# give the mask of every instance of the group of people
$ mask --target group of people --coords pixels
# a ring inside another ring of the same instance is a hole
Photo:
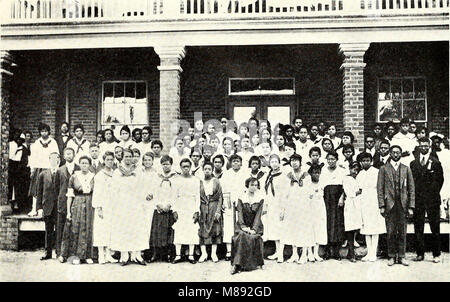
[[[305,126],[301,118],[296,117],[291,125],[276,125],[273,129],[269,122],[252,119],[234,128],[226,118],[217,123],[208,123],[198,120],[186,131],[180,131],[166,152],[161,140],[151,139],[152,130],[149,126],[131,131],[127,125],[120,128],[120,139],[116,139],[113,128],[98,132],[95,143],[85,139],[83,125],[75,125],[71,137],[68,123],[63,123],[56,141],[50,135],[50,127],[42,123],[39,127],[40,138],[30,145],[30,133],[15,135],[10,143],[10,178],[27,178],[28,183],[13,180],[10,184],[17,200],[25,200],[28,194],[33,200],[30,216],[43,215],[46,228],[46,253],[41,260],[51,259],[54,247],[60,262],[91,263],[98,258],[98,263],[117,262],[114,253],[120,252],[119,264],[126,265],[133,262],[142,265],[159,260],[177,263],[186,260],[193,263],[206,261],[209,257],[206,247],[211,246],[211,261],[218,262],[217,246],[223,244],[226,250],[225,259],[231,261],[232,273],[264,266],[264,242],[275,242],[275,252],[265,258],[283,263],[284,246],[292,246],[292,255],[287,261],[301,264],[332,258],[341,259],[344,246],[348,260],[355,263],[355,236],[359,233],[365,237],[367,253],[361,261],[376,261],[379,236],[387,233],[388,265],[398,264],[409,265],[405,258],[407,217],[413,217],[416,240],[417,261],[424,260],[424,225],[426,212],[433,236],[433,262],[440,262],[439,228],[442,209],[448,201],[449,163],[449,151],[441,134],[430,135],[425,127],[412,131],[414,123],[405,119],[400,122],[400,130],[397,134],[394,123],[387,123],[385,134],[381,123],[375,126],[373,133],[365,136],[364,150],[355,150],[353,133],[346,131],[338,138],[336,125],[322,123]],[[195,257],[195,245],[200,245],[200,258]],[[187,246],[187,259],[182,253],[182,246]],[[169,251],[175,246],[174,255]]]

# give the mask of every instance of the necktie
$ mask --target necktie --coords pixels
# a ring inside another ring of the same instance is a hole
[[[425,157],[422,157],[422,158],[421,162],[420,162],[423,167],[426,163],[425,160]]]

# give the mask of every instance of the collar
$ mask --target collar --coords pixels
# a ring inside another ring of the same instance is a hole
[[[423,157],[425,159],[425,163],[427,163],[429,159],[430,155],[430,152],[428,152],[428,153],[424,155],[422,154],[420,154],[420,158],[419,162],[422,162]]]
[[[391,160],[391,165],[395,168],[393,169],[397,170],[400,164],[400,161],[398,161],[396,162]]]
[[[75,162],[70,162],[72,163],[66,162],[66,166],[68,170],[73,171],[75,167]]]

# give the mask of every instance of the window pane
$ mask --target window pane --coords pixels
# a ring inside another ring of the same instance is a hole
[[[255,117],[256,115],[256,107],[252,106],[246,107],[237,107],[237,106],[233,108],[233,120],[237,123],[235,124],[239,125],[244,122],[248,122],[249,118],[251,117]]]
[[[288,106],[271,106],[267,107],[267,118],[271,123],[272,127],[274,127],[279,123],[283,124],[285,125],[290,124],[291,119],[290,114],[290,107]]]
[[[418,98],[424,98],[426,97],[425,80],[423,79],[415,79],[414,83],[415,97]]]
[[[417,99],[416,102],[416,120],[426,121],[427,120],[426,113],[426,104],[425,99]]]
[[[381,100],[386,100],[390,99],[390,82],[389,80],[381,79],[379,81],[379,92],[378,99]]]
[[[265,79],[267,78],[253,79],[250,78],[246,79],[230,79],[230,94],[237,95],[295,95],[294,78],[283,78]]]
[[[413,99],[414,97],[413,80],[411,79],[404,79],[402,85],[403,83],[403,98],[406,99]]]
[[[124,83],[114,83],[114,93],[115,103],[122,103],[124,100]]]
[[[108,104],[103,104],[103,123],[124,123],[124,109],[123,104],[114,104],[106,103]]]
[[[402,115],[401,106],[401,100],[379,100],[378,105],[378,112],[379,120],[382,121],[389,121],[391,120],[398,121],[400,120]]]
[[[125,123],[128,124],[147,124],[148,122],[148,107],[147,103],[135,103],[133,104],[126,104],[125,111]]]
[[[125,83],[125,102],[128,103],[134,103],[135,101],[135,83],[133,82],[131,83]]]
[[[391,85],[392,85],[391,88],[392,96],[394,100],[398,100],[401,99],[401,95],[402,89],[401,84],[401,80],[399,80],[395,79],[397,80],[392,80]]]
[[[146,85],[146,84],[142,82],[138,82],[137,84],[136,82],[136,102],[147,102]]]
[[[415,101],[413,100],[404,100],[403,103],[403,117],[413,119],[411,120],[415,120],[416,119],[415,108]]]
[[[113,103],[114,101],[114,88],[112,83],[104,83],[104,88],[103,92],[104,98],[103,102],[106,103]]]

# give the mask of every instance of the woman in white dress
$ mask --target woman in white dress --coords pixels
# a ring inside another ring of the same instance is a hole
[[[124,149],[123,159],[121,165],[114,171],[112,181],[113,183],[111,192],[112,214],[111,249],[121,252],[120,262],[122,266],[129,264],[132,261],[142,265],[146,265],[142,258],[141,251],[145,250],[149,248],[147,215],[146,214],[146,194],[140,178],[136,172],[136,168],[133,164],[133,152],[129,149]],[[131,253],[131,260],[128,254]]]
[[[237,204],[237,200],[245,189],[245,179],[248,178],[246,170],[242,168],[242,158],[238,155],[234,154],[230,156],[231,169],[225,171],[220,181],[224,198],[223,199],[223,224],[224,228],[223,235],[223,243],[226,243],[227,250],[226,259],[227,261],[231,259],[231,248],[232,238],[234,234],[234,226],[233,209]]]
[[[194,258],[194,248],[196,244],[199,244],[199,223],[198,225],[200,206],[200,179],[190,174],[190,171],[192,164],[190,160],[185,158],[180,161],[180,166],[182,173],[177,179],[175,183],[175,200],[172,206],[172,211],[177,219],[173,226],[174,232],[174,241],[176,253],[176,256],[171,263],[178,263],[182,261],[181,256],[181,249],[182,245],[189,245],[189,256],[188,260],[191,264],[195,264],[196,262]]]
[[[361,205],[362,227],[360,233],[366,236],[365,237],[368,253],[362,260],[365,261],[376,261],[377,257],[376,257],[379,235],[380,234],[386,233],[386,228],[385,219],[381,216],[378,205],[377,190],[378,169],[372,166],[372,154],[365,152],[358,155],[358,161],[362,164],[362,169],[356,178],[362,191],[361,196]]]
[[[93,246],[98,247],[98,261],[100,265],[108,262],[113,263],[118,261],[111,257],[111,252],[109,248],[111,237],[111,203],[110,205],[111,195],[114,159],[114,152],[106,151],[103,155],[104,168],[95,176],[94,181],[95,185],[93,190],[92,205],[94,209],[93,240]]]
[[[262,216],[263,224],[265,227],[265,231],[262,238],[266,241],[271,240],[275,242],[276,249],[274,254],[268,257],[269,260],[273,260],[277,259],[279,263],[283,262],[283,251],[281,248],[280,240],[282,231],[282,222],[283,218],[282,214],[283,204],[285,201],[289,186],[286,175],[282,173],[280,166],[280,157],[275,154],[270,156],[269,162],[271,170],[270,171],[265,179],[265,183],[264,187],[266,195],[266,201],[265,206],[267,214]]]
[[[120,146],[124,149],[131,149],[135,147],[135,143],[131,138],[131,132],[130,128],[126,125],[125,125],[121,128],[120,133],[120,140],[118,144],[118,146]]]
[[[355,161],[349,164],[350,174],[343,178],[343,187],[345,195],[345,202],[343,197],[342,199],[341,197],[340,204],[344,203],[344,224],[346,237],[348,244],[348,254],[347,258],[352,262],[356,262],[354,250],[354,240],[355,232],[360,229],[362,225],[361,210],[361,195],[362,191],[356,178],[361,168],[360,162]]]
[[[104,133],[105,139],[106,140],[99,144],[99,157],[102,162],[103,156],[107,151],[114,153],[117,143],[115,139],[114,134],[112,129],[105,129]]]

